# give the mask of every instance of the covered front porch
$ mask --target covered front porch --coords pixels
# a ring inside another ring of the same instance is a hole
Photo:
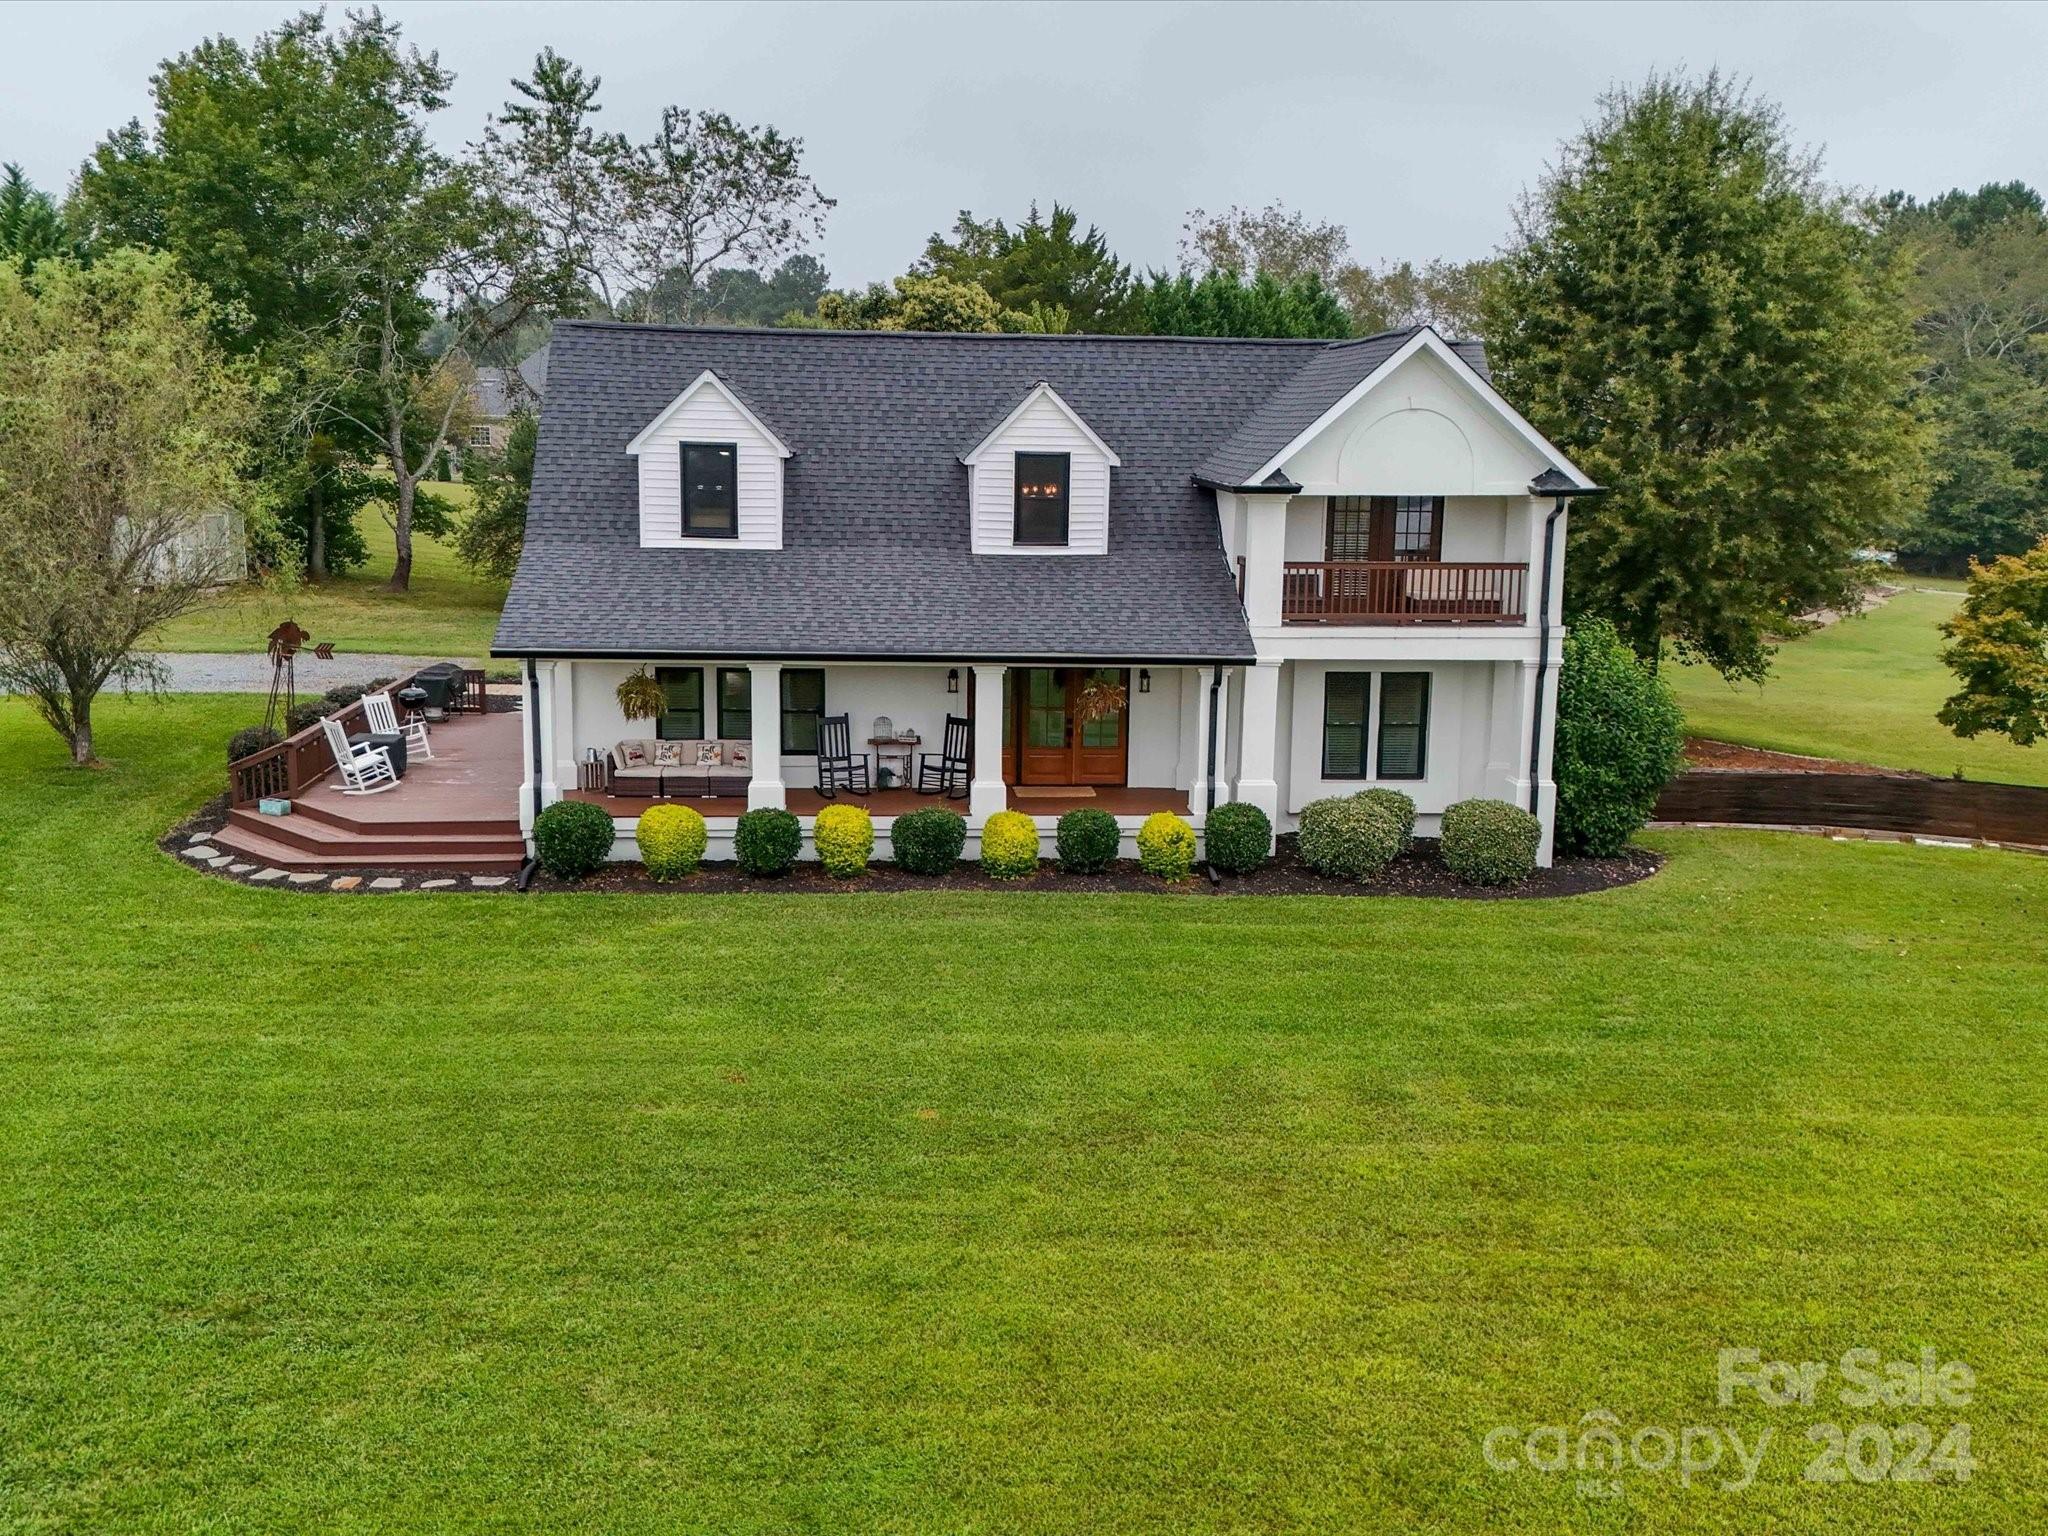
[[[955,809],[968,819],[970,857],[987,816],[1008,809],[1034,817],[1048,855],[1059,816],[1086,805],[1110,812],[1131,840],[1145,817],[1163,810],[1191,818],[1199,833],[1208,799],[1209,764],[1226,762],[1227,706],[1210,730],[1211,701],[1228,700],[1228,671],[1181,663],[818,662],[801,660],[556,658],[532,663],[529,754],[540,770],[540,804],[568,797],[604,806],[619,826],[618,858],[633,858],[632,825],[651,803],[687,804],[705,816],[711,836],[710,858],[725,857],[739,815],[762,806],[788,809],[806,826],[834,799],[864,806],[876,820],[877,857],[886,857],[894,818],[928,805]],[[850,751],[866,770],[868,792],[820,788],[823,723],[844,716]],[[653,718],[628,720],[617,696],[621,682],[644,671],[658,686],[661,708]],[[531,767],[521,816],[529,826],[535,809]],[[961,755],[945,762],[949,720]],[[1216,802],[1230,798],[1219,782]]]

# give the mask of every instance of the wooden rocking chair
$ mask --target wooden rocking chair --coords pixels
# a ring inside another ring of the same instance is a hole
[[[972,722],[967,718],[948,715],[945,721],[940,754],[920,753],[917,783],[918,792],[928,794],[944,793],[950,799],[966,799],[969,795],[972,766]]]
[[[833,799],[840,789],[864,796],[871,793],[871,766],[868,754],[854,754],[851,749],[850,718],[845,714],[820,717],[818,742],[818,791],[824,798]]]

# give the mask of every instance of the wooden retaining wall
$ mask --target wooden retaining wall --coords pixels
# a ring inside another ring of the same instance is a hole
[[[1727,823],[1764,826],[1826,826],[2048,846],[2048,788],[1906,776],[1728,770],[1682,772],[1663,790],[1654,813],[1658,820]]]

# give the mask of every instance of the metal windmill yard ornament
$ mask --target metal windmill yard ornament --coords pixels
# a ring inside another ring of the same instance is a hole
[[[273,669],[264,723],[266,729],[276,729],[280,718],[279,701],[283,699],[282,715],[287,722],[296,703],[295,658],[313,637],[288,618],[273,630],[268,637],[267,650]],[[334,647],[330,641],[312,645],[313,655],[322,660],[333,659]]]

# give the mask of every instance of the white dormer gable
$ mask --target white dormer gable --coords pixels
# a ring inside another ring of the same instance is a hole
[[[1122,463],[1118,455],[1048,383],[1041,382],[960,461],[968,467],[971,549],[978,554],[1060,555],[1099,555],[1107,553],[1111,471]],[[1068,463],[1066,543],[1062,544],[1019,544],[1015,538],[1017,462],[1019,454],[1066,454]]]
[[[792,452],[712,370],[705,370],[631,441],[626,451],[638,458],[640,539],[641,547],[778,549],[782,547],[784,464]],[[736,536],[686,536],[683,530],[683,460],[685,444],[729,446],[735,450]]]
[[[1432,329],[1425,327],[1309,425],[1247,480],[1255,483],[1278,469],[1306,494],[1451,495],[1524,495],[1529,482],[1548,468],[1558,470],[1582,488],[1592,483]]]

